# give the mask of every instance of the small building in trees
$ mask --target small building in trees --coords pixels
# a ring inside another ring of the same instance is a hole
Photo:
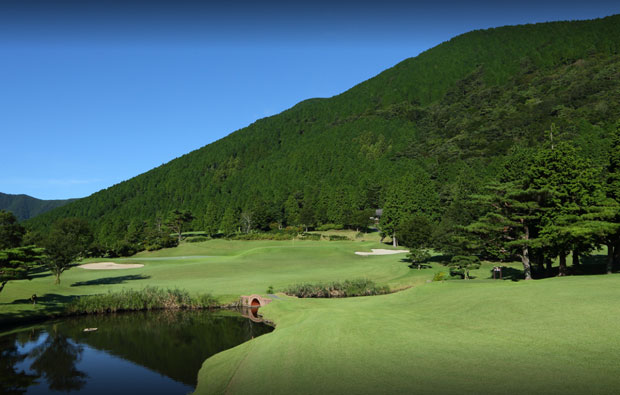
[[[376,209],[375,212],[374,217],[370,217],[370,219],[374,220],[376,226],[379,222],[383,213],[383,209],[379,208],[380,209]]]

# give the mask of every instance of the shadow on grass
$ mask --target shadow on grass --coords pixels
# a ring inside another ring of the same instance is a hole
[[[432,263],[436,263],[441,264],[445,266],[449,264],[451,262],[452,256],[453,255],[435,255],[428,259],[427,262]]]
[[[417,263],[413,263],[409,260],[405,258],[401,259],[400,262],[405,263],[406,263],[409,268],[414,269],[418,269],[418,265]],[[427,261],[420,264],[419,270],[432,268],[432,266],[430,263],[430,261]]]
[[[124,283],[128,281],[143,280],[151,278],[151,276],[137,275],[124,275],[126,276],[108,277],[102,278],[86,281],[82,281],[71,284],[71,287],[85,286],[94,285],[103,285],[120,284]]]
[[[592,255],[590,256],[585,256],[581,257],[581,264],[576,267],[571,267],[571,274],[576,275],[592,275],[607,274],[607,259],[608,259],[606,255]]]
[[[77,297],[77,296],[53,294],[46,294],[42,296],[37,296],[37,304],[42,305],[46,307],[51,307],[67,303],[71,301]],[[4,304],[32,304],[31,299],[16,299],[9,303]]]
[[[32,306],[32,309],[24,308],[18,311],[0,314],[0,328],[7,328],[32,322],[41,321],[49,319],[62,314],[65,304],[80,296],[76,295],[71,296],[55,294],[45,294],[37,297],[37,306]],[[18,299],[8,303],[2,303],[1,305],[32,305],[31,299]]]
[[[516,281],[524,280],[524,274],[523,270],[518,269],[510,267],[501,266],[501,270],[502,276],[501,280],[505,280]],[[489,278],[493,280],[493,272],[494,272],[493,268],[489,270]],[[499,273],[496,273],[496,279],[500,280]]]

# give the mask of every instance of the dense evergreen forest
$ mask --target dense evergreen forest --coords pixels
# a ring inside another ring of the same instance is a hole
[[[27,220],[43,213],[64,205],[77,199],[55,200],[44,200],[21,194],[19,195],[0,193],[0,210],[7,210],[12,212],[20,220]]]
[[[405,61],[333,98],[307,100],[280,114],[260,120],[224,138],[131,179],[28,221],[26,226],[40,235],[60,218],[77,217],[88,221],[100,246],[111,246],[121,242],[136,242],[138,233],[160,231],[172,211],[191,212],[184,230],[205,230],[210,234],[280,228],[288,226],[314,228],[328,223],[353,228],[364,227],[375,208],[385,208],[380,227],[387,236],[402,233],[408,245],[453,246],[463,232],[489,238],[501,221],[493,223],[494,199],[502,197],[529,207],[533,223],[531,236],[540,248],[551,245],[550,224],[570,220],[565,202],[549,201],[550,189],[559,188],[556,180],[544,185],[532,185],[536,168],[547,175],[544,164],[565,158],[590,171],[590,195],[599,201],[575,203],[582,208],[572,212],[574,221],[614,222],[594,207],[606,196],[613,200],[613,193],[605,186],[611,182],[613,155],[617,154],[617,123],[620,119],[620,15],[589,21],[558,22],[480,30],[464,34]],[[497,256],[525,246],[513,241],[524,237],[518,230],[501,248],[489,241],[483,246],[460,246],[455,253],[484,248],[488,255]],[[501,229],[516,229],[514,213],[503,213]],[[592,247],[593,240],[583,240],[583,252]],[[583,176],[576,170],[556,177]],[[516,189],[531,191],[527,200]],[[416,235],[411,229],[425,229],[425,235]],[[565,243],[562,253],[575,247]],[[538,215],[530,203],[541,207]]]

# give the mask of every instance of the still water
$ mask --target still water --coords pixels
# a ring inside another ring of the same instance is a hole
[[[68,318],[0,337],[0,394],[40,394],[78,392],[88,394],[186,394],[193,391],[196,385],[197,374],[203,363],[209,356],[271,331],[272,327],[252,321],[238,313],[229,311],[160,311],[88,316]],[[84,332],[84,328],[97,328],[96,332]]]

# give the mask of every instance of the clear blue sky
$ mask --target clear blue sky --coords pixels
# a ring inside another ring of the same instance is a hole
[[[82,197],[139,174],[214,141],[265,116],[276,114],[309,97],[332,97],[402,61],[459,34],[475,29],[514,24],[602,17],[620,12],[619,1],[528,1],[439,1],[315,1],[311,2],[229,1],[225,7],[194,1],[11,1],[0,0],[0,127],[2,150],[0,157],[0,193],[23,193],[43,199]]]

